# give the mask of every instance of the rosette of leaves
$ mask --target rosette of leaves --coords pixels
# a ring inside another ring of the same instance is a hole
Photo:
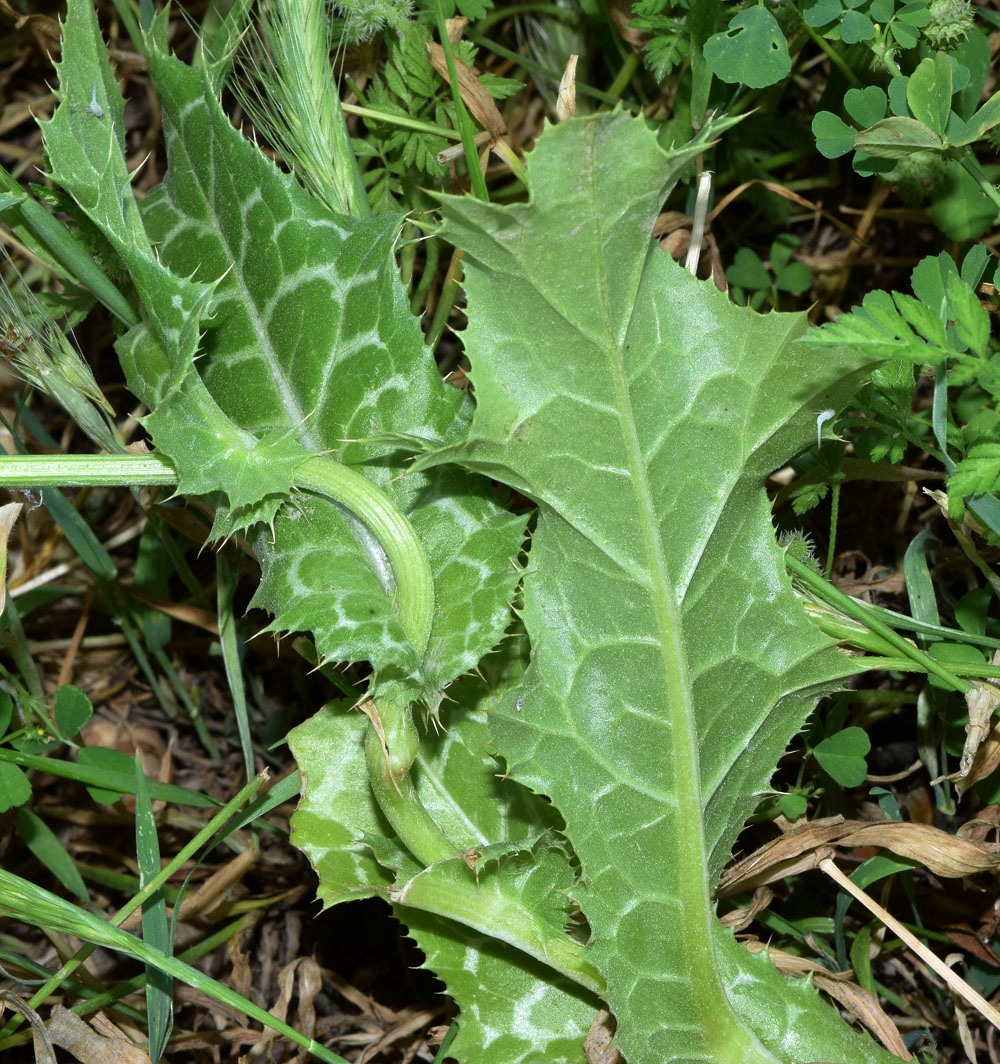
[[[834,41],[839,40],[848,45],[865,44],[870,48],[877,59],[895,71],[892,53],[896,48],[907,50],[917,46],[921,29],[929,23],[931,17],[924,2],[899,3],[895,0],[816,0],[804,8],[803,15],[806,24],[820,31],[825,38]]]
[[[922,189],[935,194],[931,209],[931,219],[955,239],[974,239],[990,225],[1000,205],[1000,198],[972,149],[1000,123],[1000,93],[978,106],[988,71],[988,50],[982,34],[972,35],[956,57],[939,52],[922,60],[910,76],[893,76],[886,91],[877,86],[850,89],[844,96],[844,108],[857,127],[851,127],[831,111],[820,111],[813,117],[812,128],[820,153],[833,160],[854,151],[853,168],[864,176],[878,173],[897,181],[909,195]]]

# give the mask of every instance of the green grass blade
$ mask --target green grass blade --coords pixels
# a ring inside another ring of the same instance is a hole
[[[120,925],[149,897],[164,886],[171,876],[204,846],[212,844],[216,834],[222,830],[241,807],[254,796],[266,779],[266,773],[262,773],[246,785],[210,819],[208,823],[127,903],[119,909],[112,921],[112,925]],[[31,999],[32,1008],[38,1008],[55,989],[59,987],[93,951],[94,945],[85,945],[57,971],[47,983]],[[248,809],[271,808],[268,800],[287,793],[287,780],[278,784],[260,800],[251,803],[241,819],[229,827],[230,832],[237,830],[247,822]],[[9,1037],[21,1023],[20,1017],[14,1017],[0,1032],[0,1052],[10,1044]],[[152,783],[149,792],[155,797]],[[255,816],[264,815],[259,811]]]
[[[137,751],[135,758],[136,807],[135,812],[137,862],[143,888],[159,873],[161,864],[157,830],[147,779],[142,767],[141,756]],[[146,986],[148,1045],[149,1056],[154,1064],[161,1059],[173,1027],[173,984],[171,976],[154,966],[146,964],[147,982]],[[143,940],[147,945],[167,955],[172,955],[172,938],[167,920],[166,903],[162,890],[156,890],[142,905],[142,922]]]
[[[932,625],[940,625],[940,619],[932,580],[925,551],[935,549],[939,542],[935,536],[926,529],[920,532],[910,543],[905,552],[903,565],[906,589],[911,612],[915,620]]]
[[[57,272],[71,281],[87,289],[129,328],[139,323],[139,315],[132,305],[96,264],[92,252],[49,209],[25,194],[15,180],[4,168],[0,167],[0,191],[16,197],[16,203],[0,211],[15,234],[45,261],[55,264]]]
[[[948,687],[963,694],[971,690],[970,685],[939,662],[925,654],[869,613],[863,605],[845,594],[817,574],[811,568],[786,553],[785,560],[787,570],[805,584],[821,599],[865,625],[908,658],[920,669],[936,676]]]
[[[18,751],[0,748],[0,760],[72,780],[82,784],[127,794],[135,794],[135,782],[129,774],[121,772],[110,772],[56,759],[22,753]],[[210,807],[218,806],[218,802],[204,794],[174,785],[149,781],[150,793],[153,798],[187,806]]]
[[[8,596],[5,603],[0,624],[0,632],[5,633],[5,648],[16,666],[19,674],[31,696],[39,702],[45,702],[45,695],[43,685],[32,655],[21,623],[20,614],[15,602]]]
[[[84,1018],[100,1010],[111,1008],[122,1015],[141,1024],[145,1022],[145,1014],[123,1003],[122,1000],[142,989],[146,980],[145,974],[141,974],[117,984],[110,990],[95,994],[92,988],[71,980],[64,980],[63,985],[65,989],[81,999],[69,1010]],[[179,959],[190,964],[208,954],[238,935],[246,929],[249,914],[244,914],[181,953]],[[0,947],[0,961],[15,964],[38,975],[52,975],[49,969]],[[28,1041],[30,1033],[14,1034],[0,1043],[0,1053]]]
[[[22,807],[18,811],[16,819],[16,829],[18,834],[33,854],[56,878],[69,891],[86,903],[89,899],[89,894],[85,883],[72,858],[58,838],[41,818],[30,810]]]
[[[219,635],[226,675],[233,698],[233,703],[247,777],[252,778],[254,771],[253,747],[248,710],[241,668],[241,660],[236,627],[236,619],[233,608],[233,598],[238,580],[238,572],[220,554],[216,558]]]
[[[149,944],[18,876],[0,869],[0,913],[16,920],[78,937],[89,943],[131,956],[153,967],[285,1036],[326,1064],[349,1064],[345,1059],[305,1036],[264,1009],[175,957],[163,953]]]

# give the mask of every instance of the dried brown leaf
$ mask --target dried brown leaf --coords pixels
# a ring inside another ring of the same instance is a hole
[[[47,1028],[51,1042],[72,1054],[80,1064],[151,1064],[148,1054],[135,1045],[119,1032],[117,1036],[102,1036],[76,1014],[59,1005],[55,1005]]]
[[[976,752],[971,765],[965,776],[955,781],[955,789],[959,798],[977,782],[987,777],[1000,766],[1000,724],[997,724]]]
[[[566,66],[560,82],[556,107],[557,120],[562,121],[576,115],[576,71],[578,59],[577,54],[571,54],[568,58]]]
[[[278,1000],[268,1011],[284,1022],[288,1022],[288,1011],[293,995],[298,997],[298,1020],[296,1025],[301,1032],[311,1039],[315,1034],[316,1018],[315,1001],[322,989],[322,971],[312,957],[300,957],[285,966],[278,975],[279,995]],[[267,1053],[269,1046],[278,1033],[269,1029],[247,1056],[251,1059],[258,1059]],[[306,1058],[304,1052],[295,1058],[300,1063]]]
[[[862,847],[874,846],[889,850],[898,856],[915,861],[937,875],[950,878],[966,876],[994,869],[1000,864],[1000,858],[986,845],[955,837],[929,825],[884,821],[870,822],[846,821],[839,817],[832,817],[795,829],[767,844],[723,873],[717,893],[719,897],[766,884],[791,875],[814,868],[825,855],[818,851],[832,845]]]
[[[750,905],[742,908],[730,911],[721,917],[720,921],[726,928],[734,933],[738,933],[744,930],[757,918],[758,914],[769,906],[774,897],[774,892],[768,887],[758,887],[754,892]]]
[[[6,1009],[10,1009],[23,1017],[30,1024],[32,1035],[32,1042],[36,1064],[57,1064],[50,1034],[38,1013],[18,995],[9,989],[0,990],[0,1017]]]
[[[8,541],[12,530],[22,508],[22,503],[9,503],[0,506],[0,613],[4,611],[7,589],[7,573]]]
[[[861,825],[838,840],[838,845],[857,846],[877,846],[889,850],[898,856],[915,861],[935,874],[948,878],[963,877],[994,869],[1000,864],[1000,857],[980,844],[958,838],[929,825],[894,822],[876,822]]]
[[[766,884],[799,872],[814,869],[818,862],[816,851],[821,847],[826,846],[850,829],[843,817],[837,816],[811,822],[803,827],[792,830],[766,844],[749,856],[729,867],[723,872],[717,892],[720,897]]]
[[[602,1009],[598,1013],[584,1043],[584,1048],[587,1064],[623,1064],[623,1059],[621,1055],[612,1043],[615,1030],[615,1022],[613,1017],[607,1009]]]
[[[462,100],[479,123],[490,135],[492,140],[497,140],[507,133],[507,127],[493,99],[479,81],[479,73],[476,68],[468,66],[454,56],[455,68]],[[434,42],[428,42],[427,46],[431,62],[435,69],[447,83],[451,84],[447,61],[442,47]]]

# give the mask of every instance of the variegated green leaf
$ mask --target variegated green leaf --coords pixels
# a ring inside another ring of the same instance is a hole
[[[580,1062],[581,1045],[601,1005],[598,998],[516,947],[520,937],[531,924],[545,925],[540,934],[561,935],[570,923],[576,875],[566,850],[558,841],[559,821],[550,806],[516,784],[499,779],[486,722],[487,713],[506,685],[520,676],[520,658],[508,655],[488,667],[490,685],[477,678],[457,684],[451,692],[456,700],[447,710],[448,729],[424,741],[413,774],[423,804],[476,869],[476,876],[461,862],[424,870],[401,850],[367,791],[364,752],[365,718],[336,703],[293,731],[289,741],[305,780],[305,794],[293,819],[293,841],[307,853],[319,876],[321,898],[329,904],[374,894],[392,898],[411,880],[423,884],[437,878],[444,893],[457,885],[464,900],[451,919],[402,903],[394,908],[426,956],[426,964],[445,984],[449,993],[462,1007],[459,1039],[452,1045],[452,1054],[484,1064]],[[477,928],[501,903],[517,906],[523,926],[511,925],[505,942]]]
[[[333,215],[277,169],[232,128],[200,74],[170,57],[152,56],[150,69],[163,106],[169,165],[165,181],[143,204],[144,221],[163,262],[178,274],[214,285],[215,303],[203,331],[199,373],[231,422],[260,441],[261,462],[274,463],[276,447],[293,454],[327,455],[363,470],[427,536],[426,549],[437,581],[434,634],[427,660],[422,662],[400,626],[391,601],[395,582],[380,546],[356,519],[316,496],[301,497],[281,509],[254,541],[264,574],[255,602],[273,612],[275,631],[311,631],[323,660],[370,660],[378,668],[395,666],[414,676],[423,670],[429,699],[477,661],[502,635],[518,572],[512,562],[520,546],[524,523],[501,512],[489,499],[483,482],[454,471],[404,476],[400,457],[370,438],[394,432],[451,440],[462,434],[469,414],[466,397],[442,382],[407,304],[393,256],[400,218],[359,221]],[[224,457],[243,467],[262,477],[250,455]],[[159,421],[160,440],[171,430]]]

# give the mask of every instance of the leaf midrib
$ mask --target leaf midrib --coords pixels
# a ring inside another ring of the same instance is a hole
[[[623,319],[620,334],[616,336],[607,268],[600,271],[602,310],[608,333],[604,340],[613,379],[620,430],[635,501],[657,631],[665,699],[670,732],[668,757],[673,771],[676,847],[673,855],[660,855],[660,861],[675,858],[684,924],[669,946],[672,957],[683,956],[683,970],[701,1011],[703,1029],[710,1042],[712,1026],[725,1029],[727,1014],[740,1026],[718,980],[714,959],[713,913],[707,880],[707,854],[701,797],[698,738],[680,606],[670,579],[652,488],[637,429],[626,362],[633,310]],[[644,258],[637,261],[630,281],[628,307],[637,307],[649,256],[653,251],[652,244]],[[600,250],[606,234],[595,226],[595,261],[605,262]],[[592,198],[596,196],[596,182],[588,183]],[[601,217],[595,201],[594,217]]]
[[[676,854],[682,909],[685,916],[685,931],[672,946],[683,948],[690,958],[686,966],[693,982],[699,982],[705,973],[704,944],[711,941],[711,910],[706,878],[706,853],[700,787],[697,737],[681,614],[669,577],[648,473],[638,438],[627,377],[623,347],[613,344],[611,361],[622,439],[632,485],[648,577],[647,589],[652,598],[662,672],[662,682],[670,731],[669,751],[674,787]],[[690,933],[696,920],[701,925],[702,941]],[[708,973],[714,998],[718,989],[713,973]]]

